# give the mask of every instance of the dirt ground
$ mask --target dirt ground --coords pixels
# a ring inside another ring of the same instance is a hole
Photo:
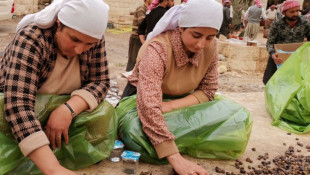
[[[293,134],[289,135],[284,131],[270,125],[271,121],[271,117],[266,112],[264,104],[264,86],[262,82],[262,73],[234,72],[227,72],[219,76],[219,92],[247,108],[250,112],[253,118],[253,124],[251,136],[245,152],[239,159],[244,162],[244,167],[257,165],[261,163],[257,159],[258,155],[269,153],[270,161],[277,155],[284,154],[285,150],[291,145],[298,149],[296,138],[305,145],[310,145],[310,134],[300,135]],[[123,31],[108,30],[105,35],[106,41],[107,56],[109,64],[110,78],[118,83],[119,89],[119,96],[122,92],[127,82],[121,75],[124,71],[127,63],[128,43],[130,34],[129,30]],[[108,160],[105,160],[98,164],[90,166],[75,172],[81,175],[107,175],[126,174],[122,172],[122,163],[113,163]],[[217,166],[231,172],[239,173],[239,170],[234,167],[235,161],[233,160],[196,159],[185,156],[189,159],[205,167],[209,172],[209,174],[216,174],[215,169]],[[13,39],[16,26],[19,19],[13,19],[15,20],[1,21],[0,30],[0,52],[4,51],[6,45]],[[172,169],[170,165],[153,165],[140,162],[137,174],[144,172],[150,172],[154,175],[168,175],[171,173]],[[310,155],[304,147],[300,147],[302,155]],[[251,164],[245,161],[246,158],[250,158],[255,161]],[[256,149],[256,151],[252,151],[252,147]],[[286,146],[282,144],[286,142]]]

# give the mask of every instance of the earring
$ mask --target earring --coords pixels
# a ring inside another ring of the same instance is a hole
[[[55,34],[55,41],[57,41],[58,35],[58,29]]]

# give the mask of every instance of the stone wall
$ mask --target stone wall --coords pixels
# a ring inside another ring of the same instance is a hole
[[[257,46],[247,46],[239,44],[230,43],[226,41],[222,41],[218,40],[217,47],[218,52],[219,54],[223,54],[226,58],[227,62],[228,70],[240,72],[240,71],[253,72],[263,72],[265,69],[269,55],[268,53],[265,45]]]
[[[34,13],[38,11],[38,0],[14,0],[15,4],[15,15],[19,16],[22,15]]]
[[[117,0],[119,1],[113,0],[103,0],[110,6],[109,19],[110,21],[115,22],[127,22],[131,23],[132,21],[132,17],[134,17],[130,15],[130,12],[134,12],[138,6],[142,5],[144,2],[144,0]],[[181,0],[175,0],[175,4],[180,4]]]
[[[131,14],[130,16],[129,14],[134,11],[140,5],[144,3],[144,0],[103,0],[110,6],[109,19],[114,22],[118,22],[120,17],[120,21],[124,21],[131,22],[132,18]],[[44,4],[53,1],[51,0],[15,0],[15,8],[16,6],[15,14],[19,16],[20,15],[24,15],[32,13],[34,13],[45,7]],[[179,4],[181,0],[175,0],[175,4]]]
[[[115,22],[120,18],[125,18],[129,16],[130,12],[136,11],[134,10],[140,5],[144,3],[144,1],[142,0],[105,0],[106,3],[110,6],[109,19],[114,22]]]
[[[142,0],[104,0],[110,7],[110,11],[109,15],[111,20],[116,22],[120,18],[122,18],[128,21],[132,19],[129,14],[129,13],[134,11],[139,5],[144,3],[144,1]],[[14,0],[16,9],[15,10],[15,14],[19,16],[19,15],[23,15],[37,12],[38,11],[44,7],[43,3],[47,3],[53,1],[51,0]],[[266,6],[268,0],[261,0],[264,6]],[[175,0],[175,4],[179,4],[181,0]],[[302,4],[304,0],[299,0],[301,4]],[[220,2],[222,1],[220,0],[216,0]]]

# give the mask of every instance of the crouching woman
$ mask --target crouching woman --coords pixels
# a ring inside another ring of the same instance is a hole
[[[123,93],[123,98],[137,93],[137,109],[143,128],[144,133],[148,136],[156,151],[159,158],[166,158],[178,174],[207,174],[206,170],[200,166],[182,157],[174,140],[174,135],[169,131],[163,115],[163,113],[193,105],[214,100],[215,93],[218,88],[218,81],[216,43],[215,37],[221,27],[223,16],[221,4],[213,0],[190,0],[188,3],[176,6],[172,8],[162,17],[148,37],[146,42],[141,48],[138,55],[136,66]],[[169,101],[163,101],[163,94],[171,96],[178,96],[188,94],[184,97]]]
[[[136,65],[123,94],[123,98],[116,109],[119,119],[119,136],[124,142],[127,149],[140,152],[142,160],[151,163],[169,163],[177,173],[182,175],[195,174],[204,175],[208,173],[202,166],[184,158],[180,153],[189,155],[198,158],[236,159],[244,152],[250,135],[252,120],[248,111],[243,107],[225,98],[214,95],[218,87],[218,82],[216,42],[215,37],[221,26],[223,17],[222,5],[213,0],[191,0],[184,4],[173,7],[163,16],[139,51]]]

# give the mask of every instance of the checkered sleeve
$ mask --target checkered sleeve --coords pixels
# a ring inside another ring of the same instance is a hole
[[[4,110],[5,108],[6,119],[11,127],[13,134],[19,143],[25,138],[30,135],[36,132],[42,131],[40,123],[34,113],[35,97],[37,89],[39,79],[40,67],[40,59],[41,55],[39,44],[37,40],[38,35],[34,32],[37,31],[33,28],[28,30],[23,30],[17,33],[13,41],[10,46],[10,63],[7,67],[7,72],[5,76],[6,80],[4,84]]]
[[[83,66],[88,66],[89,71],[86,83],[83,84],[82,89],[87,91],[97,100],[98,104],[104,99],[107,93],[110,86],[110,82],[108,68],[108,64],[106,56],[105,43],[104,37],[102,40],[100,40],[98,44],[89,51],[89,58],[87,58],[88,62],[87,63],[83,63]]]

